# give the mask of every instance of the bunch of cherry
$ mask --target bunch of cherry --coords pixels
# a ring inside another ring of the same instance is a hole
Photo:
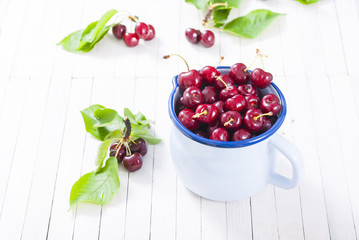
[[[214,45],[215,41],[215,36],[213,32],[209,30],[206,30],[202,32],[199,30],[192,28],[187,28],[185,32],[186,37],[188,41],[194,44],[201,42],[202,45],[208,48]]]
[[[178,119],[187,129],[202,137],[220,141],[238,141],[248,139],[263,133],[271,128],[275,122],[278,114],[281,110],[281,104],[279,98],[273,94],[261,95],[260,89],[266,88],[271,82],[273,78],[272,74],[259,68],[254,69],[250,74],[247,67],[242,63],[237,63],[230,67],[229,75],[223,74],[214,67],[210,66],[203,67],[200,71],[194,70],[189,70],[187,62],[188,72],[183,72],[178,75],[177,81],[181,91],[182,96],[176,104],[176,111]],[[168,55],[163,58],[168,58],[173,55]]]
[[[137,18],[129,16],[129,19],[134,22],[136,22],[135,28],[135,32],[133,33],[127,32],[127,27],[124,25],[119,23],[113,26],[112,29],[113,35],[118,39],[123,39],[125,43],[128,47],[133,47],[138,45],[140,39],[142,39],[146,41],[152,40],[155,36],[155,31],[154,27],[150,24],[147,24],[143,22],[138,22]]]

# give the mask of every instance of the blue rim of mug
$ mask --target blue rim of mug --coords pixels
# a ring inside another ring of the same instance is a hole
[[[169,110],[169,114],[172,121],[179,131],[189,138],[199,143],[204,144],[210,146],[222,148],[236,148],[249,146],[255,144],[264,140],[268,138],[276,132],[280,127],[284,121],[286,115],[287,109],[286,102],[284,96],[278,87],[272,82],[271,85],[277,93],[281,103],[282,107],[281,111],[277,120],[271,128],[265,132],[259,135],[249,139],[238,141],[229,141],[227,142],[208,139],[200,136],[192,132],[182,125],[178,119],[175,113],[174,104],[175,106],[174,100],[175,94],[178,87],[179,87],[177,82],[178,74],[173,79],[173,88],[169,98],[168,106]],[[220,66],[216,69],[230,69],[230,66]]]

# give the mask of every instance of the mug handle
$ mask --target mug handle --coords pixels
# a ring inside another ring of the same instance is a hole
[[[297,187],[303,176],[304,169],[304,165],[302,156],[298,149],[288,140],[282,136],[278,134],[274,134],[270,139],[268,144],[272,146],[284,155],[290,162],[292,166],[293,171],[291,180],[288,178],[275,172],[270,176],[269,183],[276,186],[286,189],[289,189]]]

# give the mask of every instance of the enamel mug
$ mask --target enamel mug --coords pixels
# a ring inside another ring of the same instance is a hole
[[[184,127],[179,121],[176,115],[175,109],[175,105],[179,99],[181,94],[177,81],[178,74],[173,80],[173,89],[169,98],[169,114],[173,124],[171,128],[170,139],[170,148],[172,160],[176,171],[183,184],[190,190],[198,195],[211,200],[220,201],[233,201],[238,200],[252,196],[264,189],[267,184],[271,184],[278,187],[286,189],[295,188],[299,184],[303,174],[303,160],[299,151],[293,144],[277,133],[285,118],[286,114],[286,104],[284,96],[278,87],[272,82],[270,86],[260,90],[262,95],[271,93],[277,95],[281,102],[282,108],[274,125],[266,132],[250,139],[239,141],[224,142],[207,139],[199,136]],[[280,174],[275,171],[279,152],[283,154],[290,163],[292,167],[292,177],[288,178]],[[217,67],[221,73],[228,74],[230,67]]]

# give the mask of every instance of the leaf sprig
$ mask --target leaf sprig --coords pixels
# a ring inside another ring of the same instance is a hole
[[[127,128],[123,118],[115,110],[99,105],[93,105],[81,111],[87,132],[97,139],[101,141],[96,158],[96,162],[97,170],[83,175],[72,187],[70,195],[70,209],[81,202],[87,202],[104,205],[108,204],[119,190],[120,182],[118,175],[118,165],[116,157],[110,157],[105,161],[108,154],[108,150],[111,144],[117,141],[124,141],[125,132],[129,133],[128,128],[132,129],[129,136],[125,139],[133,141],[139,138],[143,138],[149,144],[157,144],[161,142],[161,139],[155,137],[147,130],[150,126],[150,121],[140,112],[134,114],[127,108],[124,109],[124,116],[129,120],[130,124]]]

